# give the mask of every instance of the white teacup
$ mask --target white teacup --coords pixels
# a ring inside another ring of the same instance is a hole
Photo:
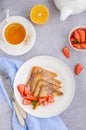
[[[15,46],[17,46],[24,43],[27,38],[27,30],[24,24],[20,23],[21,22],[17,22],[13,21],[15,22],[10,22],[5,25],[2,31],[2,37],[4,41],[8,44]],[[16,43],[14,44],[8,41],[5,35],[6,31],[7,28],[11,25],[13,24],[19,24],[22,28],[23,26],[24,32],[25,30],[25,35],[21,42]]]

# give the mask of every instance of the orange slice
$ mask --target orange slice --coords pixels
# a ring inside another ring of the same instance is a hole
[[[31,10],[30,15],[31,21],[37,24],[45,24],[43,23],[47,22],[49,16],[49,12],[46,6],[42,5],[38,5],[34,6]]]

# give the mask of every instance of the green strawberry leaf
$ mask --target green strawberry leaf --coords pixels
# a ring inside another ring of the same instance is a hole
[[[33,107],[34,106],[37,104],[37,100],[33,100],[32,103]]]
[[[79,45],[81,44],[80,41],[79,42],[76,38],[74,41],[74,43],[75,43]]]

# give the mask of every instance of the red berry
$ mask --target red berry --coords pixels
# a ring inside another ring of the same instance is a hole
[[[77,75],[81,72],[84,67],[83,65],[79,64],[78,63],[75,67],[75,74]]]
[[[63,54],[68,58],[70,58],[70,54],[68,46],[65,46],[62,50]]]
[[[74,31],[73,36],[74,34],[74,38],[78,40],[79,42],[80,40],[80,33],[79,35],[78,31]]]
[[[78,32],[80,36],[80,40],[81,42],[85,42],[85,31],[84,30],[80,30],[79,28]]]
[[[86,49],[86,43],[81,43],[80,48],[82,49]]]

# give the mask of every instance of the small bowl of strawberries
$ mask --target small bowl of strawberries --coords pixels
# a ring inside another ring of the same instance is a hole
[[[69,37],[69,42],[72,48],[78,51],[86,51],[86,27],[84,26],[80,26],[75,28],[70,32]]]

